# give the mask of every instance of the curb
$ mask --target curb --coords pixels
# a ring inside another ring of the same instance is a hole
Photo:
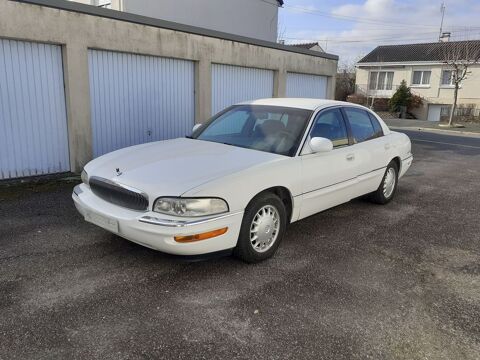
[[[465,135],[475,137],[480,137],[480,133],[478,132],[473,132],[458,130],[459,131],[444,129],[431,128],[415,127],[403,127],[389,126],[390,129],[399,130],[412,130],[416,131],[435,132],[446,133],[450,135],[454,135],[461,136]]]

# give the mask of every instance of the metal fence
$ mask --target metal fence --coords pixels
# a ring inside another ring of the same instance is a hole
[[[370,89],[368,85],[369,84],[356,84],[355,87],[355,93],[358,94],[368,97],[384,97],[388,98],[392,96],[396,91],[398,89],[399,85],[392,85],[387,88]]]
[[[477,108],[475,104],[458,104],[454,114],[455,117],[468,118],[479,118],[480,116],[480,108]],[[451,108],[452,110],[452,105],[444,105],[446,106],[442,106],[441,114],[442,118],[447,118],[450,116]]]

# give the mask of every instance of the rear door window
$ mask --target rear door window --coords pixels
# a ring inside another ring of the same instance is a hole
[[[369,113],[368,114],[372,123],[373,127],[375,131],[375,136],[378,137],[382,136],[384,135],[383,130],[379,122],[375,116],[373,114]]]
[[[367,112],[360,109],[352,108],[346,107],[348,108],[344,108],[345,113],[349,122],[352,133],[353,138],[355,143],[358,143],[372,139],[376,137],[376,132],[373,126],[369,116]]]

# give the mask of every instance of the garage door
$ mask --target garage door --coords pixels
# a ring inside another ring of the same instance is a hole
[[[442,116],[442,108],[445,108],[445,105],[435,105],[429,104],[428,107],[428,111],[427,120],[430,121],[440,121],[440,117]],[[446,108],[448,114],[448,105]]]
[[[212,64],[212,114],[215,114],[233,104],[244,101],[262,98],[271,98],[273,94],[274,72],[270,70],[216,64]]]
[[[66,114],[61,47],[54,45],[0,39],[0,179],[6,179],[70,171]]]
[[[166,58],[96,50],[89,50],[89,62],[90,90],[92,114],[93,152],[95,157],[128,146],[149,142],[185,136],[190,133],[194,124],[194,63],[189,61]]]
[[[327,99],[327,77],[325,76],[310,75],[297,73],[287,73],[287,78],[286,91],[287,97],[302,98],[314,98]]]

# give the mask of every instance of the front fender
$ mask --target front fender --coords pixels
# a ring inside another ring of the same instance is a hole
[[[301,194],[301,162],[298,157],[290,158],[291,157],[264,164],[260,164],[237,173],[229,175],[210,181],[192,189],[183,194],[182,197],[208,197],[210,196],[219,197],[227,201],[231,212],[240,211],[244,210],[253,197],[267,189],[278,186],[285,187],[291,194],[294,200],[296,195]],[[294,201],[294,208],[296,207]]]

